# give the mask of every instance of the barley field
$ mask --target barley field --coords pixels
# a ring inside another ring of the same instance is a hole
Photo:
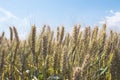
[[[27,39],[25,40],[21,40],[18,35],[18,33],[16,27],[9,27],[10,33],[10,38],[6,38],[5,33],[0,34],[0,80],[120,80],[120,33],[112,31],[112,30],[107,32],[107,28],[106,24],[102,24],[102,28],[96,27],[92,30],[91,27],[87,27],[86,26],[84,30],[81,30],[81,26],[79,25],[75,25],[73,29],[73,33],[65,32],[65,28],[64,26],[60,27],[57,27],[56,31],[58,32],[54,33],[49,26],[44,25],[40,34],[37,34],[36,30],[38,29],[37,28],[34,24],[31,28],[31,30]]]

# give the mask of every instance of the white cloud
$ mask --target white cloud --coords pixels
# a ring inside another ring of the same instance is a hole
[[[114,13],[114,11],[112,10],[108,11],[111,13]]]
[[[30,20],[34,17],[32,14],[24,17],[25,18],[21,18],[17,16],[16,16],[11,12],[2,8],[0,8],[0,15],[3,15],[1,16],[0,17],[0,32],[4,31],[6,34],[6,36],[9,36],[9,26],[16,26],[19,36],[21,39],[25,39],[27,35],[28,35],[30,30],[30,25],[31,27],[32,23]]]
[[[0,17],[0,22],[3,22],[7,20],[12,18],[13,19],[17,19],[17,17],[10,12],[2,8],[0,8],[0,14],[4,14],[4,16],[2,17]]]
[[[107,25],[108,29],[111,29],[115,31],[120,31],[120,12],[114,12],[113,10],[109,10],[111,11],[109,12],[113,14],[111,16],[107,16],[104,18],[105,19],[99,22],[103,24],[104,23],[108,24]]]

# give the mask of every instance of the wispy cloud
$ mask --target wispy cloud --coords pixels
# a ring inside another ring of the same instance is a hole
[[[0,17],[0,26],[1,30],[0,31],[5,31],[7,37],[8,35],[9,37],[9,30],[8,32],[9,28],[7,27],[12,26],[16,26],[17,30],[18,30],[19,36],[20,38],[25,39],[28,34],[30,30],[30,25],[32,25],[32,21],[29,21],[32,19],[33,15],[31,14],[27,16],[26,16],[23,18],[20,17],[15,15],[11,12],[3,8],[0,8],[0,15],[3,15],[1,16]]]
[[[10,12],[2,8],[0,8],[0,14],[4,14],[4,16],[2,17],[0,17],[0,22],[3,22],[9,19],[19,19],[17,17]]]
[[[113,14],[111,16],[107,16],[104,18],[105,19],[99,22],[103,24],[104,23],[106,23],[108,27],[108,28],[116,31],[120,31],[120,12],[114,12],[113,10],[109,10],[111,11],[109,12]]]

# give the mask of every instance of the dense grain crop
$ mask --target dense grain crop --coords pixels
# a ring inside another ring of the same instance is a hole
[[[119,71],[120,65],[120,33],[114,32],[111,29],[110,33],[106,32],[107,27],[105,23],[102,28],[96,27],[92,30],[91,27],[87,27],[83,30],[81,30],[81,26],[79,25],[75,25],[73,29],[73,33],[65,32],[65,28],[64,26],[56,28],[57,32],[55,33],[51,30],[49,26],[47,28],[46,24],[42,29],[42,31],[38,35],[36,31],[37,29],[36,25],[32,26],[31,31],[28,37],[28,39],[24,40],[20,40],[17,30],[15,27],[10,27],[10,38],[6,38],[4,34],[6,34],[3,32],[0,36],[0,80],[119,80],[120,78],[120,69]]]

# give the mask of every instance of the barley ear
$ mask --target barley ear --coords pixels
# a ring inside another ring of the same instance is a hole
[[[47,45],[48,41],[47,40],[47,36],[43,36],[42,45],[42,52],[44,63],[44,80],[46,80],[47,76],[46,71],[46,62],[47,50]]]
[[[13,32],[11,27],[9,27],[10,31],[10,39],[12,42],[13,38]]]

